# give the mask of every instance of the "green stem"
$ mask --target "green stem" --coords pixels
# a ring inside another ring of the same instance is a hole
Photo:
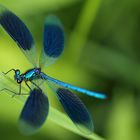
[[[72,49],[68,52],[71,52],[72,54],[68,56],[74,56],[70,58],[73,59],[73,61],[77,63],[77,62],[79,59],[81,55],[81,53],[87,41],[88,35],[92,27],[93,23],[94,22],[100,5],[101,1],[102,0],[87,0],[79,18],[75,27],[75,29],[71,34],[68,44],[68,48]]]

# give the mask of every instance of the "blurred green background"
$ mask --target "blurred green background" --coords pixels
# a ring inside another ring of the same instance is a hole
[[[95,129],[94,133],[98,135],[95,139],[120,140],[140,140],[140,93],[139,95],[140,87],[140,42],[140,1],[136,0],[89,0],[26,0],[22,1],[18,0],[0,0],[0,3],[18,15],[31,31],[35,40],[37,49],[39,54],[42,46],[43,30],[45,16],[51,13],[57,15],[61,20],[64,26],[66,35],[65,46],[65,51],[59,60],[53,65],[47,68],[45,72],[55,78],[85,88],[95,91],[99,91],[104,93],[108,96],[108,100],[100,100],[83,95],[79,93],[76,93],[83,101],[91,113],[93,118]],[[22,136],[17,129],[17,121],[23,105],[22,103],[15,100],[6,94],[0,94],[0,139],[11,140],[20,140],[24,139],[29,140],[84,140],[85,138],[62,127],[56,124],[51,120],[49,118],[39,132],[32,136]],[[12,68],[19,68],[23,72],[32,67],[19,49],[16,44],[2,28],[0,28],[0,71],[7,71]],[[61,110],[59,104],[52,93],[50,91],[49,96],[51,105]]]

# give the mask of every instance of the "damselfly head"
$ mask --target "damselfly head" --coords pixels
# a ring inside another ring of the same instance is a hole
[[[17,82],[18,83],[20,84],[23,80],[22,76],[20,75],[20,71],[21,70],[17,69],[16,68],[14,78]]]

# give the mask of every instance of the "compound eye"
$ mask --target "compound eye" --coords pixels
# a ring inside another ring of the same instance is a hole
[[[16,71],[16,74],[20,74],[20,70],[18,68]]]
[[[17,79],[17,83],[21,84],[20,83],[23,81],[18,79]]]

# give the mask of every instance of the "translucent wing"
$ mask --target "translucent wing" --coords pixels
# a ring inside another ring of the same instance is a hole
[[[95,92],[91,91],[78,87],[72,85],[64,82],[60,81],[48,76],[49,75],[47,75],[43,73],[41,73],[41,77],[46,80],[50,82],[51,83],[52,83],[62,86],[62,87],[77,91],[78,92],[80,92],[87,95],[92,96],[96,98],[102,99],[106,99],[107,98],[105,94]]]
[[[45,121],[48,115],[49,107],[48,99],[46,95],[42,92],[42,90],[34,88],[30,93],[29,97],[28,97],[26,102],[22,110],[19,120],[19,128],[22,133],[28,135],[35,133],[43,124]]]
[[[44,32],[44,43],[43,41],[44,48],[43,46],[40,58],[40,66],[41,68],[49,65],[55,62],[59,57],[62,53],[64,48],[64,33],[62,25],[60,21],[57,17],[53,16],[48,16],[45,21]]]
[[[79,129],[81,131],[86,134],[89,134],[93,132],[93,123],[90,115],[87,109],[83,103],[78,97],[79,96],[77,96],[67,89],[61,88],[60,87],[53,84],[49,82],[48,83],[51,88],[56,94],[64,109],[67,114],[73,122]]]
[[[24,23],[13,13],[4,7],[0,5],[0,24],[13,39],[18,45],[20,49],[21,49],[24,54],[33,65],[36,66],[36,52],[34,44],[34,41],[30,32]]]

